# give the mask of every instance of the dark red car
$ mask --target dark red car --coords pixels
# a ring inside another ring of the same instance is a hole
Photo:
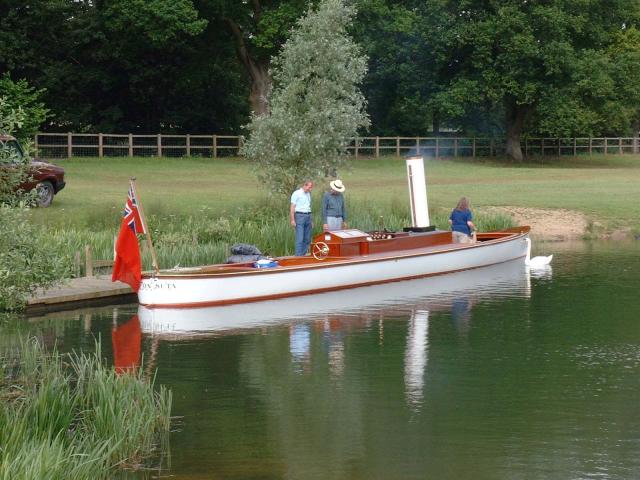
[[[31,178],[28,182],[23,183],[19,188],[26,191],[29,191],[35,188],[37,189],[37,202],[39,207],[48,207],[52,202],[55,194],[56,194],[65,187],[64,172],[64,168],[36,159],[31,161],[29,173]],[[0,134],[0,143],[3,147],[8,148],[20,159],[24,158],[24,152],[18,141],[12,136]]]

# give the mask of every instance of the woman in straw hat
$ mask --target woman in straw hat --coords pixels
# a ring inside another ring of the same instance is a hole
[[[323,231],[329,231],[338,230],[346,228],[346,211],[343,193],[345,188],[341,180],[337,179],[330,182],[330,190],[325,192],[323,196],[322,205]]]

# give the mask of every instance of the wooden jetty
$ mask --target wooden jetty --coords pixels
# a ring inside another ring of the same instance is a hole
[[[27,310],[32,312],[36,310],[51,310],[64,309],[87,305],[93,305],[109,303],[119,303],[137,300],[135,294],[129,286],[121,282],[111,282],[111,276],[101,276],[76,278],[69,280],[61,286],[35,292],[27,301]]]

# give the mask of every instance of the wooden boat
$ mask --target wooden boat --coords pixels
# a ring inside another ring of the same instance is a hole
[[[525,258],[528,248],[529,227],[525,226],[494,232],[477,233],[477,242],[470,244],[454,243],[451,231],[411,231],[393,232],[385,231],[365,232],[354,229],[323,233],[314,237],[311,247],[312,254],[302,257],[276,257],[277,266],[270,268],[256,268],[253,263],[223,264],[167,270],[144,274],[138,296],[140,305],[152,308],[174,308],[224,305],[275,299],[425,277],[467,270]]]
[[[139,306],[138,313],[143,333],[162,338],[187,338],[205,335],[215,335],[247,329],[260,328],[285,322],[298,321],[322,321],[333,318],[352,320],[379,318],[381,313],[390,316],[402,316],[417,309],[433,312],[450,311],[460,304],[472,304],[497,298],[529,298],[531,294],[530,275],[523,261],[517,259],[495,265],[450,274],[315,294],[306,296],[296,296],[283,299],[240,304],[186,309],[178,308],[151,308]]]

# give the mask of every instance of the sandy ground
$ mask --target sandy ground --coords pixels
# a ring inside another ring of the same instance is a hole
[[[542,239],[555,241],[579,239],[583,237],[588,223],[587,218],[581,213],[569,210],[559,209],[542,209],[519,207],[491,207],[488,209],[507,214],[512,216],[518,225],[529,225],[531,228],[531,236]]]

